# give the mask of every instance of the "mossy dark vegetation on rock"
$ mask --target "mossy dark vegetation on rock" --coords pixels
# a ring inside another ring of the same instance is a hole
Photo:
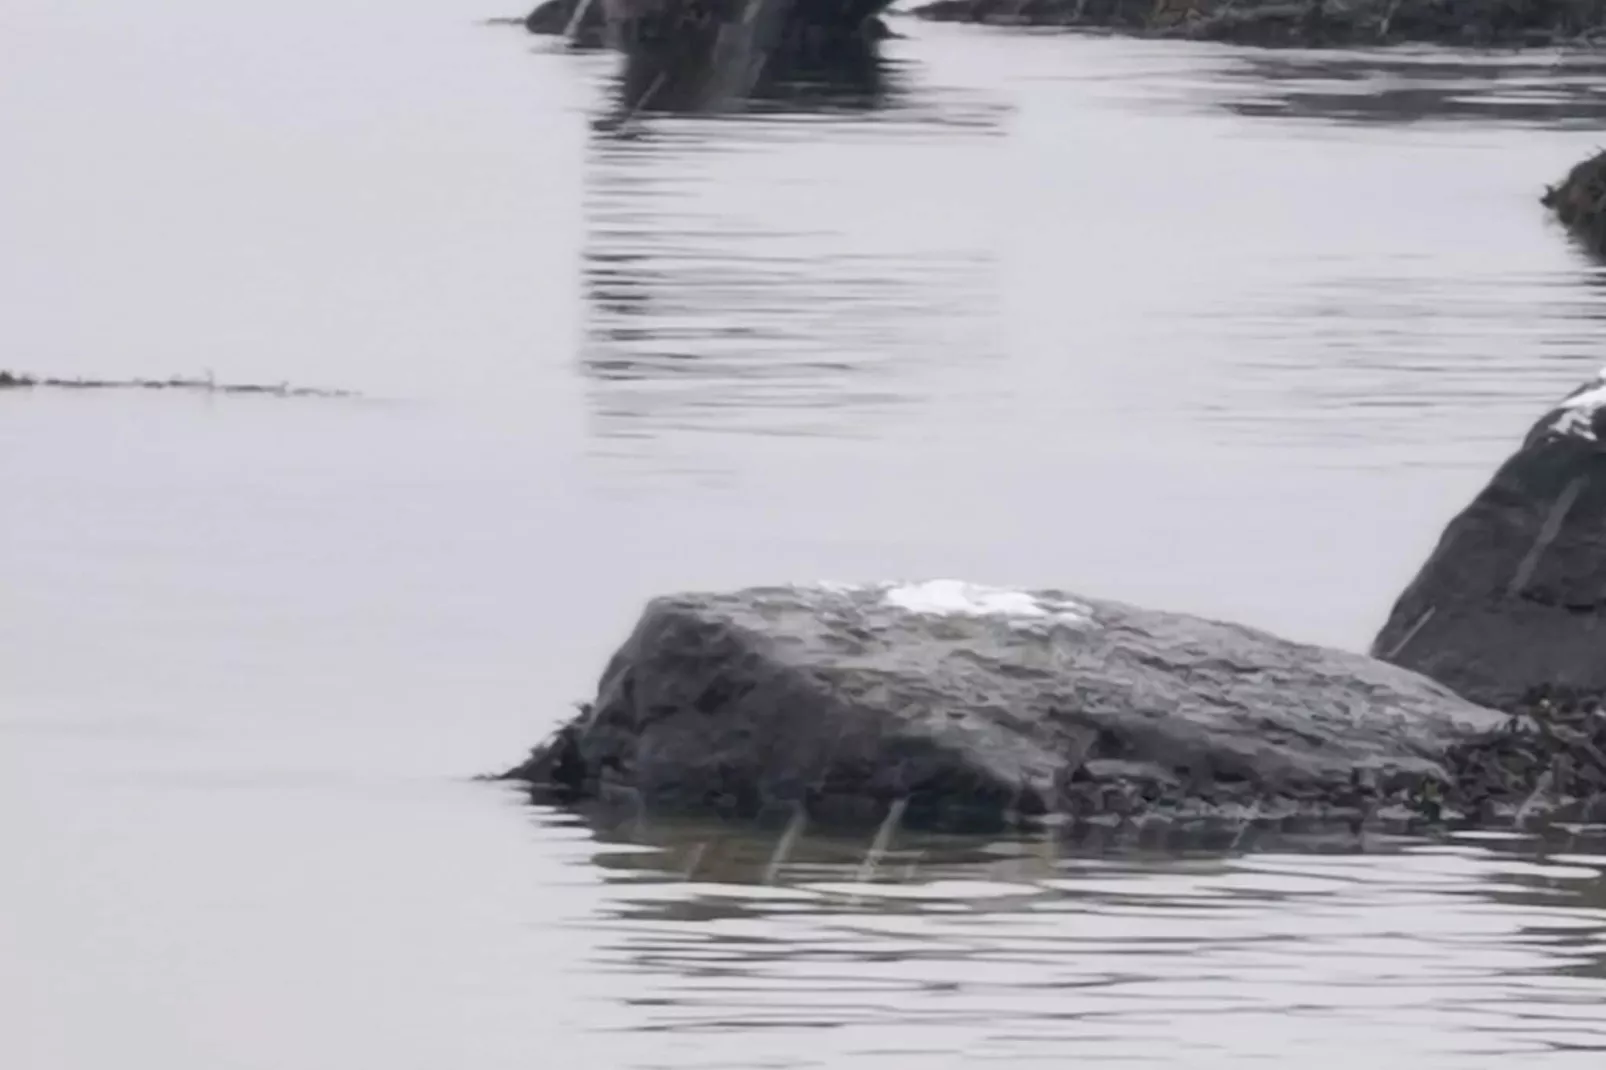
[[[1256,0],[938,0],[913,10],[916,16],[931,20],[1022,26],[1084,27],[1153,36],[1212,40],[1265,46],[1340,47],[1417,43],[1463,46],[1540,47],[1606,38],[1606,3],[1598,0]]]
[[[1509,722],[1498,730],[1452,745],[1445,761],[1453,777],[1442,804],[1473,824],[1525,824],[1528,820],[1598,822],[1606,818],[1606,702],[1601,694],[1547,686],[1534,689],[1513,705]]]
[[[165,379],[98,379],[42,377],[0,370],[0,389],[23,390],[27,389],[86,390],[171,390],[242,395],[257,395],[281,397],[306,397],[347,398],[357,396],[351,391],[293,386],[287,383],[273,384],[236,384],[220,383],[211,378],[170,377]]]
[[[1544,205],[1552,210],[1560,221],[1596,256],[1606,257],[1606,151],[1602,151],[1576,165],[1561,183],[1548,189],[1542,199]]]

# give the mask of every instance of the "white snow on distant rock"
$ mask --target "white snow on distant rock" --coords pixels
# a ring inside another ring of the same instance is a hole
[[[1085,624],[1090,619],[1088,608],[1073,601],[1062,599],[1047,599],[1025,591],[991,587],[949,579],[885,586],[882,597],[886,603],[911,612],[925,614],[979,616],[999,616],[1046,621],[1057,620]]]
[[[1588,438],[1592,440],[1596,439],[1592,426],[1593,418],[1596,411],[1606,404],[1606,368],[1603,368],[1592,382],[1585,384],[1558,405],[1549,427],[1554,432]]]

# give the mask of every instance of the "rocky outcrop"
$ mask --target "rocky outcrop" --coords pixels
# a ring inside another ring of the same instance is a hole
[[[601,0],[588,0],[584,11],[580,11],[581,0],[545,0],[524,19],[525,28],[532,34],[549,35],[570,35],[576,44],[600,48],[604,42],[605,22]],[[574,17],[580,12],[579,21]]]
[[[646,812],[758,817],[799,812],[829,823],[872,823],[896,808],[904,822],[931,827],[992,827],[1016,819],[1120,820],[1141,818],[1202,825],[1251,821],[1355,823],[1442,794],[1447,748],[1499,730],[1505,719],[1412,672],[1358,655],[1294,643],[1245,627],[1049,591],[1025,593],[943,582],[898,586],[769,588],[655,599],[604,672],[594,701],[507,777],[525,782],[540,800],[614,802]]]
[[[1596,256],[1606,257],[1606,152],[1601,152],[1576,165],[1559,185],[1549,188],[1543,198],[1544,205],[1552,210],[1560,221]]]
[[[1605,373],[1569,395],[1535,424],[1518,450],[1499,469],[1491,481],[1449,525],[1422,569],[1397,602],[1372,647],[1375,656],[1435,678],[1476,703],[1508,708],[1547,687],[1596,695],[1606,693],[1606,377]]]
[[[1606,38],[1606,5],[1594,0],[1274,0],[938,0],[915,9],[914,15],[931,20],[1013,25],[1099,28],[1144,35],[1223,41],[1262,46],[1345,47],[1411,43],[1469,46],[1538,47]]]
[[[792,0],[781,15],[781,45],[795,51],[828,48],[838,42],[857,39],[879,40],[889,35],[886,26],[878,17],[892,0]],[[734,5],[718,0],[643,0],[635,5],[643,15],[616,29],[618,44],[628,44],[644,39],[667,39],[677,36],[677,26],[696,34],[709,22],[729,22],[736,17]],[[604,0],[545,0],[523,20],[528,32],[545,35],[570,35],[575,44],[599,48],[608,42]]]

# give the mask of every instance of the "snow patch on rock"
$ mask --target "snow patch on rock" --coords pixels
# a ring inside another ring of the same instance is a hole
[[[1603,368],[1592,382],[1585,384],[1562,401],[1557,407],[1548,427],[1554,432],[1596,440],[1593,424],[1594,415],[1602,406],[1606,406],[1606,368]]]
[[[886,586],[881,597],[886,603],[913,613],[925,614],[977,616],[999,616],[1039,621],[1090,622],[1088,607],[1067,599],[1053,599],[1026,591],[991,587],[949,579]]]

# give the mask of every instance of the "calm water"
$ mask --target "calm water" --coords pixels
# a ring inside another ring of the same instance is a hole
[[[10,0],[0,10],[0,366],[54,375],[190,375],[358,389],[361,401],[38,393],[0,398],[0,1065],[29,1070],[410,1067],[787,1067],[1256,1065],[1597,1066],[1606,1043],[1606,849],[1587,834],[1553,844],[1474,840],[1292,856],[1270,847],[1229,859],[897,840],[868,887],[858,883],[866,843],[808,838],[772,873],[773,841],[709,828],[592,829],[465,778],[510,762],[566,712],[652,592],[757,581],[932,576],[1046,585],[1244,620],[1297,637],[1362,648],[1441,529],[1546,403],[1601,365],[1606,282],[1545,219],[1536,194],[1598,143],[1606,69],[1555,57],[1309,56],[911,25],[856,82],[732,117],[650,116],[614,129],[616,59],[565,53],[484,18],[515,13],[481,0],[287,0],[247,15],[196,0],[93,6]]]

